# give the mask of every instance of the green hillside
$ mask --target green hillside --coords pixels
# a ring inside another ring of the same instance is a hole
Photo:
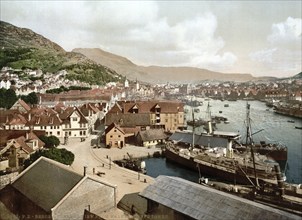
[[[23,28],[19,28],[8,23],[0,21],[0,68],[7,66],[17,69],[22,69],[26,68],[35,69],[41,69],[44,73],[49,72],[53,73],[64,69],[68,71],[68,79],[76,79],[93,84],[103,84],[110,81],[117,81],[121,76],[114,71],[101,65],[97,64],[81,54],[72,52],[66,52],[63,48],[40,35],[28,29]]]

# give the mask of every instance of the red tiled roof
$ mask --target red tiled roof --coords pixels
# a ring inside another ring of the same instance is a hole
[[[106,134],[112,130],[114,128],[118,129],[118,130],[124,134],[126,133],[122,130],[124,129],[120,129],[122,128],[117,125],[118,124],[112,123],[112,124],[108,126],[105,130],[105,134]]]
[[[138,113],[151,113],[155,112],[155,107],[157,104],[160,108],[160,112],[163,113],[174,113],[183,112],[184,110],[184,104],[180,102],[166,101],[142,101],[136,102],[132,101],[134,102],[118,102],[118,104],[113,107],[110,111],[110,113],[114,113],[121,112],[118,106],[119,105],[123,110],[124,115],[125,114],[129,113],[133,113],[133,107],[138,108]]]
[[[21,99],[20,98],[17,102],[27,111],[29,111],[31,109],[30,106]]]

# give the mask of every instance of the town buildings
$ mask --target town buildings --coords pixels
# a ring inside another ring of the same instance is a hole
[[[147,101],[123,101],[117,102],[107,114],[106,117],[106,126],[113,122],[118,124],[122,127],[131,127],[134,125],[140,127],[140,130],[146,130],[152,128],[163,128],[165,131],[172,132],[179,129],[183,129],[185,125],[184,114],[184,103],[177,101],[166,101],[151,100]]]

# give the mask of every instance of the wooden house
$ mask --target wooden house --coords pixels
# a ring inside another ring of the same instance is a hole
[[[105,142],[106,146],[110,148],[113,147],[117,147],[121,148],[124,147],[125,143],[125,133],[117,124],[113,123],[105,129]]]

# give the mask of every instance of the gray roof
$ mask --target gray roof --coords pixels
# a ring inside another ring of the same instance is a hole
[[[140,131],[139,134],[141,137],[142,141],[148,141],[159,140],[166,139],[167,138],[167,134],[165,133],[163,129],[147,129],[149,130]]]
[[[219,137],[207,136],[196,134],[195,135],[195,145],[203,146],[218,147],[227,147],[228,141],[226,138]],[[174,132],[169,138],[170,141],[182,142],[183,143],[192,144],[193,140],[193,136],[191,132]]]
[[[68,169],[66,165],[54,161],[44,157],[41,157],[33,164],[24,171],[20,175],[13,183],[12,186],[19,191],[29,199],[42,208],[46,211],[50,211],[77,183],[84,177]]]
[[[209,220],[224,219],[296,219],[301,219],[301,217],[248,200],[232,195],[204,186],[182,179],[177,177],[159,176],[153,184],[147,187],[144,191],[140,193],[141,196],[156,202],[194,219],[205,219]]]
[[[107,113],[106,118],[106,125],[111,125],[109,124],[115,123],[120,125],[120,127],[126,127],[145,126],[149,126],[150,124],[150,114],[124,114],[120,113],[120,114],[111,113]]]

